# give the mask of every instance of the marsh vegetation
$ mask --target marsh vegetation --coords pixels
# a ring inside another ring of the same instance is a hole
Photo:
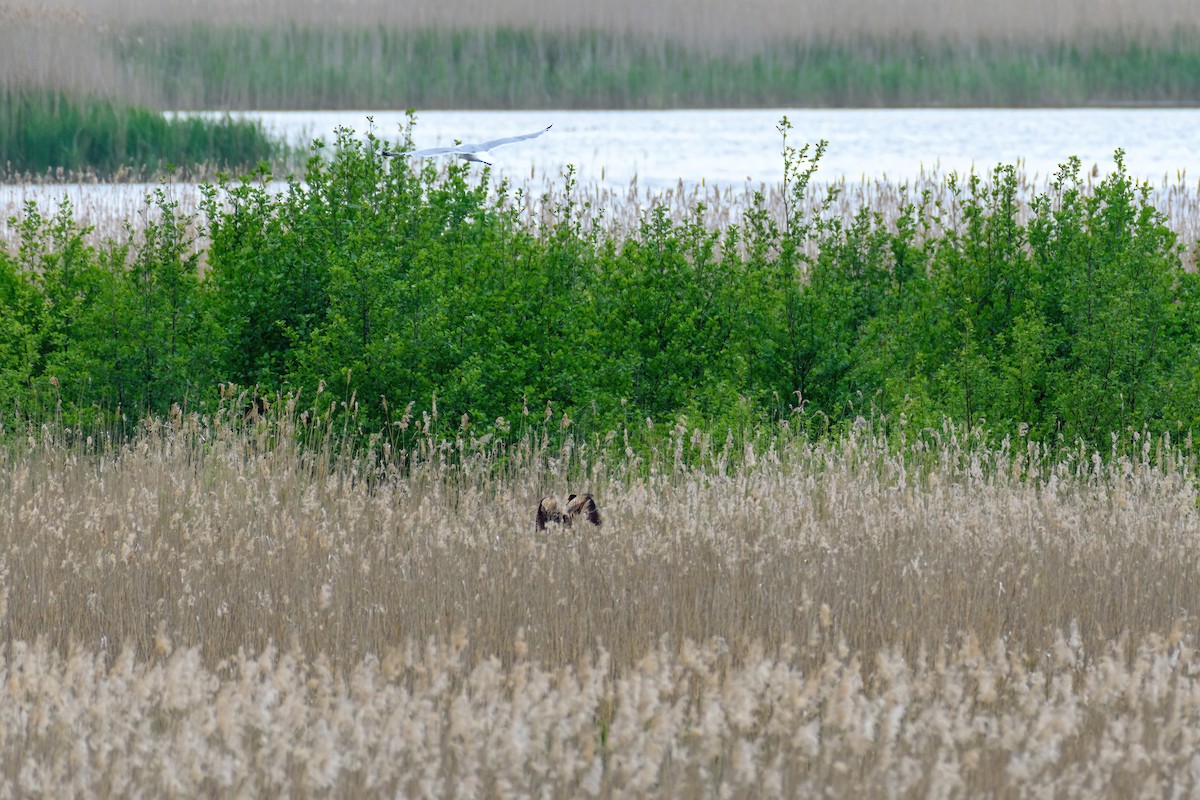
[[[588,435],[686,416],[723,430],[771,424],[802,409],[836,427],[875,413],[935,428],[945,417],[1000,438],[1024,429],[1041,441],[1103,445],[1112,431],[1183,435],[1197,422],[1195,273],[1184,268],[1185,247],[1151,200],[1152,190],[1128,178],[1118,152],[1112,174],[1092,182],[1072,160],[1044,190],[1029,193],[1011,166],[985,176],[947,176],[939,194],[897,189],[887,213],[812,191],[821,146],[783,147],[789,181],[774,199],[755,191],[734,218],[710,217],[708,208],[655,204],[623,225],[610,222],[568,175],[558,192],[535,198],[462,167],[381,158],[384,141],[343,131],[331,148],[319,142],[303,177],[274,186],[266,175],[206,187],[198,218],[159,186],[135,231],[96,243],[67,204],[51,215],[31,207],[11,223],[16,246],[0,256],[0,298],[8,309],[0,336],[0,399],[36,417],[61,412],[71,424],[122,426],[177,405],[211,414],[221,382],[254,388],[267,397],[327,387],[363,408],[366,430],[392,430],[398,408],[440,405],[446,434],[464,418],[505,438],[519,437],[529,418],[566,415]]]
[[[0,42],[6,90],[34,87],[103,96],[138,106],[179,109],[354,108],[614,108],[959,105],[1068,105],[1126,103],[1195,103],[1200,52],[1194,9],[1172,0],[1142,3],[1136,9],[1077,0],[1056,3],[1051,12],[1032,0],[999,6],[932,0],[900,6],[866,0],[815,6],[765,0],[734,6],[713,0],[691,3],[642,3],[615,0],[581,9],[538,0],[496,6],[474,0],[397,5],[385,3],[237,3],[215,0],[168,8],[153,3],[57,2],[1,8]]]
[[[581,437],[553,445],[537,430],[509,443],[467,429],[450,441],[434,437],[428,408],[404,421],[419,433],[402,455],[378,438],[356,445],[319,403],[287,402],[248,419],[245,395],[231,394],[214,417],[177,413],[143,424],[126,440],[91,438],[60,426],[4,428],[0,455],[0,627],[4,632],[1,781],[12,793],[53,792],[462,796],[760,796],[863,789],[892,797],[962,792],[1092,796],[1110,791],[1192,792],[1197,706],[1196,455],[1192,442],[1135,435],[1103,449],[1057,450],[1017,437],[994,446],[955,426],[888,433],[867,419],[820,441],[791,430],[721,438],[679,421],[653,453],[624,455]],[[540,495],[582,484],[601,501],[606,525],[536,533],[533,516]]]
[[[285,150],[247,122],[158,118],[162,110],[371,109],[645,109],[719,107],[827,107],[1171,105],[1194,104],[1200,96],[1200,45],[1193,13],[1170,0],[1141,5],[1136,16],[1111,3],[1099,11],[1085,0],[1057,4],[1051,19],[1033,1],[1002,9],[936,0],[895,8],[865,0],[814,9],[768,0],[737,8],[708,0],[684,6],[614,2],[568,11],[538,0],[496,8],[475,2],[406,4],[402,9],[378,2],[314,4],[199,2],[180,7],[58,0],[36,5],[0,5],[0,174],[9,180],[30,171],[92,169],[103,174],[180,167],[247,171],[266,159],[280,172]]]
[[[488,174],[380,158],[385,142],[343,131],[290,180],[266,171],[208,184],[199,198],[154,185],[132,213],[82,205],[19,208],[7,224],[0,274],[0,794],[575,797],[878,795],[1195,795],[1199,717],[1197,548],[1200,298],[1193,263],[1195,188],[1141,186],[1122,166],[1093,181],[1075,160],[1038,186],[1007,166],[985,175],[824,187],[813,180],[822,145],[783,145],[787,182],[742,194],[682,188],[650,201],[564,180],[543,187],[494,185]],[[583,18],[560,19],[540,5],[472,8],[485,32],[450,28],[464,4],[446,1],[397,21],[394,4],[360,3],[359,26],[331,24],[328,4],[191,5],[167,25],[161,3],[61,4],[2,10],[7,102],[46,89],[146,106],[475,103],[506,74],[503,103],[667,104],[726,97],[752,83],[795,102],[1073,102],[1194,99],[1195,22],[1166,0],[1098,16],[1066,3],[1052,20],[1005,5],[1000,20],[931,4],[901,20],[866,2],[832,5],[802,42],[785,36],[795,17],[763,1],[767,30],[721,22],[732,3],[699,3],[655,19],[648,4],[585,5]],[[586,490],[600,503],[605,525],[536,532],[539,498]],[[587,79],[560,66],[567,51],[594,60]],[[418,81],[395,62],[430,64],[430,52],[448,54]]]

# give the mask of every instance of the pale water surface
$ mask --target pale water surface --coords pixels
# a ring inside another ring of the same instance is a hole
[[[1050,177],[1069,156],[1078,156],[1086,168],[1111,169],[1114,150],[1124,148],[1130,173],[1156,183],[1178,180],[1179,173],[1200,176],[1200,109],[951,109],[822,110],[802,109],[629,111],[420,112],[413,139],[417,148],[452,144],[454,140],[477,141],[531,131],[554,124],[546,136],[494,150],[495,171],[523,178],[533,173],[556,175],[567,163],[575,166],[579,180],[625,186],[635,177],[643,188],[668,188],[681,181],[725,185],[778,182],[782,177],[781,138],[776,125],[785,114],[793,125],[788,142],[794,146],[825,139],[830,143],[817,176],[823,180],[908,179],[929,171],[985,172],[1001,163],[1022,165],[1030,179]],[[365,132],[369,112],[274,112],[253,115],[296,144],[320,137],[330,141],[338,125]],[[405,115],[391,112],[371,113],[376,135],[396,141]]]
[[[825,138],[830,143],[817,175],[817,182],[912,181],[922,175],[989,171],[998,164],[1017,164],[1031,183],[1040,188],[1071,155],[1079,157],[1087,171],[1110,172],[1116,148],[1124,148],[1129,173],[1158,187],[1159,206],[1178,201],[1165,187],[1189,187],[1187,195],[1200,190],[1200,109],[934,110],[930,109],[852,110],[768,109],[763,110],[419,112],[413,138],[416,148],[451,144],[454,140],[477,141],[533,131],[552,124],[554,128],[542,137],[497,149],[491,156],[496,174],[511,178],[515,186],[558,186],[566,165],[574,165],[579,183],[600,185],[624,193],[635,179],[639,195],[679,186],[742,190],[782,180],[781,136],[776,128],[784,114],[793,123],[788,142],[795,147]],[[0,185],[0,238],[12,239],[7,219],[31,199],[46,211],[67,196],[83,220],[121,220],[147,213],[142,199],[149,185]],[[351,127],[360,138],[372,125],[376,135],[395,145],[406,118],[402,112],[269,112],[248,114],[297,145],[319,137],[330,143],[338,126]],[[167,189],[187,210],[199,200],[195,185],[175,184]]]

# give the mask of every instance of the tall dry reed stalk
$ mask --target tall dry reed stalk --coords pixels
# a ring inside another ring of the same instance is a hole
[[[987,450],[960,429],[883,432],[866,419],[826,442],[792,436],[720,442],[680,421],[652,456],[621,455],[620,439],[551,447],[534,431],[510,447],[462,431],[456,441],[434,441],[409,411],[365,446],[338,445],[343,425],[283,400],[258,420],[231,391],[228,408],[213,420],[183,414],[142,424],[127,443],[47,424],[0,430],[0,738],[3,793],[413,796],[779,796],[859,790],[881,795],[1040,794],[1062,796],[1192,794],[1200,708],[1196,653],[1200,593],[1190,569],[1200,552],[1196,453],[1191,443],[1115,436],[1111,452],[1064,451],[1018,440]],[[606,525],[537,534],[531,516],[540,494],[580,488],[600,498]]]
[[[1065,631],[1044,664],[1030,667],[1001,641],[985,643],[970,637],[942,649],[931,664],[914,664],[893,652],[868,659],[842,651],[810,671],[789,664],[789,652],[750,651],[734,660],[718,640],[653,649],[622,677],[614,677],[603,651],[572,667],[551,668],[520,655],[511,663],[465,657],[462,642],[419,644],[339,670],[286,649],[243,655],[212,669],[193,650],[163,644],[158,655],[142,660],[126,652],[111,660],[79,648],[65,657],[36,642],[8,647],[0,719],[7,746],[0,758],[0,787],[9,795],[134,795],[341,797],[786,797],[863,794],[876,797],[1036,796],[1069,798],[1191,796],[1198,790],[1194,757],[1200,720],[1195,648],[1173,633],[1123,641],[1099,653],[1086,655]]]
[[[290,407],[259,423],[185,416],[147,423],[129,443],[99,442],[70,430],[5,431],[0,548],[7,570],[7,631],[15,639],[151,653],[162,630],[179,646],[197,646],[211,665],[245,647],[296,644],[306,656],[351,661],[404,643],[464,632],[474,653],[504,653],[521,634],[533,658],[550,665],[573,664],[601,643],[618,667],[632,664],[665,635],[676,642],[717,636],[770,649],[805,642],[801,663],[817,664],[837,645],[869,654],[896,646],[908,657],[965,631],[1035,657],[1072,622],[1091,652],[1120,631],[1163,631],[1200,609],[1200,591],[1187,576],[1197,523],[1193,448],[1134,438],[1132,455],[1085,452],[1052,459],[1044,445],[1023,442],[983,451],[952,429],[927,432],[898,451],[867,423],[831,441],[716,442],[681,422],[670,435],[672,449],[648,460],[591,442],[552,449],[530,434],[511,446],[464,432],[454,443],[418,438],[410,450],[377,438],[361,453],[333,445],[338,432]],[[598,532],[577,529],[553,536],[533,535],[533,512],[541,495],[581,487],[601,498],[608,525]]]

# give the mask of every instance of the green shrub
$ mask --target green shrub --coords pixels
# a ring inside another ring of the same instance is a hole
[[[988,179],[950,177],[951,200],[906,199],[892,221],[865,208],[847,222],[804,199],[825,145],[795,149],[786,144],[787,121],[781,125],[789,191],[786,214],[775,220],[759,202],[740,226],[711,231],[702,206],[682,220],[655,208],[636,231],[619,237],[584,225],[571,174],[542,224],[525,222],[504,185],[491,186],[489,172],[381,156],[384,141],[342,130],[331,147],[318,143],[302,179],[268,192],[266,173],[206,190],[204,271],[193,235],[197,221],[181,215],[160,189],[148,197],[150,223],[122,241],[88,246],[68,204],[47,220],[31,206],[17,223],[18,250],[0,260],[0,397],[8,408],[62,403],[65,416],[164,413],[174,404],[212,409],[222,382],[269,394],[297,391],[350,412],[356,427],[403,441],[416,407],[423,433],[522,436],[531,427],[620,435],[634,447],[659,447],[678,418],[741,436],[784,422],[827,432],[865,417],[937,430],[949,419],[976,437],[1028,434],[1049,442],[1104,444],[1113,431],[1177,432],[1200,421],[1200,307],[1195,276],[1183,271],[1178,242],[1116,154],[1114,173],[1086,191],[1074,160],[1023,215],[1014,169],[1001,166]]]

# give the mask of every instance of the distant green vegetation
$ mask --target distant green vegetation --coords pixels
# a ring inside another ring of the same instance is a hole
[[[221,382],[351,404],[363,429],[392,431],[407,408],[447,434],[463,424],[505,436],[544,418],[580,431],[641,430],[681,415],[740,431],[785,420],[828,427],[875,414],[935,427],[946,418],[991,432],[1103,444],[1113,431],[1187,432],[1200,423],[1200,276],[1182,270],[1176,237],[1122,167],[1085,192],[1077,161],[1065,165],[1051,193],[1035,198],[1029,222],[1020,222],[1013,168],[999,168],[990,181],[950,179],[952,201],[933,206],[913,197],[889,223],[865,207],[849,225],[803,201],[820,150],[786,150],[791,198],[785,220],[752,210],[743,226],[716,233],[705,225],[703,208],[690,220],[674,221],[660,208],[630,237],[584,229],[568,183],[548,225],[522,219],[505,195],[457,165],[446,174],[379,157],[380,142],[342,134],[331,155],[312,158],[303,179],[274,194],[256,181],[208,190],[205,251],[198,250],[193,223],[158,191],[144,232],[129,241],[87,245],[68,204],[47,219],[30,206],[17,224],[16,252],[0,255],[0,408],[102,424],[166,412],[175,402],[196,410],[216,408]]]
[[[1200,103],[1200,38],[1182,33],[1150,43],[1115,37],[1085,44],[994,41],[949,42],[916,37],[862,38],[848,42],[765,42],[736,53],[684,46],[662,37],[592,31],[554,32],[513,29],[455,31],[278,27],[269,30],[195,25],[149,29],[120,38],[118,59],[159,90],[166,108],[614,108],[846,106],[1064,106],[1119,103]]]
[[[169,164],[181,167],[200,164],[223,168],[250,168],[283,155],[283,146],[272,141],[258,121],[213,120],[190,117],[168,119],[162,113],[144,108],[129,107],[103,99],[71,96],[60,91],[0,91],[0,171],[7,173],[39,173],[58,168],[74,171],[92,170],[107,176],[123,169],[152,174]]]

